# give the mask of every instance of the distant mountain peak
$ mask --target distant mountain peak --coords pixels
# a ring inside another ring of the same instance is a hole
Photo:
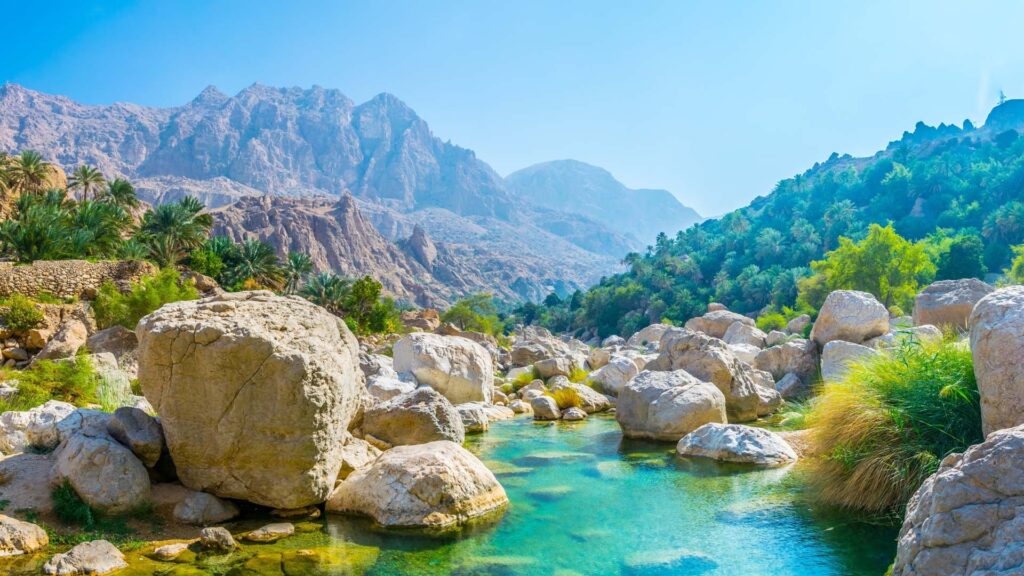
[[[999,131],[1021,128],[1024,124],[1024,99],[1007,100],[993,108],[986,119],[984,127],[992,130]]]

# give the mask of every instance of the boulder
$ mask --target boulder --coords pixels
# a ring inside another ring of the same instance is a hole
[[[376,376],[371,376],[367,378],[366,387],[367,392],[375,399],[381,402],[385,402],[394,398],[397,396],[411,392],[416,389],[416,383],[401,380],[396,377],[383,376],[380,375]]]
[[[974,364],[974,370],[980,394],[983,429],[986,434],[998,429],[1012,427],[1024,422],[1024,364],[1017,360],[1024,358],[1024,286],[1017,285],[999,289],[981,299],[976,305],[970,317],[970,343]]]
[[[55,457],[53,453],[38,454],[34,453],[22,453],[0,458],[0,501],[7,502],[6,510],[26,510],[30,509],[42,514],[52,512],[51,483]]]
[[[466,433],[477,433],[486,431],[489,426],[489,421],[486,412],[480,403],[464,403],[454,406],[460,417]]]
[[[694,456],[710,458],[719,461],[745,463],[770,466],[783,465],[797,460],[797,455],[789,444],[775,433],[765,429],[736,424],[708,423],[688,434],[677,443],[677,453],[682,456]]]
[[[393,366],[393,358],[380,354],[359,353],[359,366],[367,380],[374,376],[380,376],[397,379],[398,375]]]
[[[63,442],[56,452],[54,475],[57,480],[66,479],[81,499],[93,509],[110,514],[122,514],[138,509],[150,500],[150,480],[146,468],[130,450],[107,436],[91,436],[78,432]]]
[[[113,354],[119,368],[127,373],[133,378],[137,376],[138,366],[138,357],[137,352],[138,340],[134,332],[120,325],[116,325],[109,328],[96,332],[86,340],[85,346],[93,354],[108,353]]]
[[[749,365],[753,365],[757,356],[761,349],[749,344],[728,344],[728,348],[737,359]]]
[[[676,441],[688,433],[709,422],[726,422],[726,398],[716,385],[700,380],[684,370],[658,372],[644,371],[630,381],[623,389],[619,397],[616,409],[616,418],[626,437]]]
[[[347,434],[344,443],[342,451],[342,465],[338,475],[339,479],[343,479],[356,470],[366,467],[376,459],[382,452],[365,440]]]
[[[895,562],[891,572],[893,576],[934,576],[954,574],[1020,574],[1023,557],[1021,545],[1024,521],[1024,467],[1019,466],[1024,457],[1024,425],[992,432],[983,443],[969,447],[963,454],[952,454],[943,459],[937,471],[923,483],[908,503],[904,522],[899,535]]]
[[[755,326],[754,320],[748,317],[726,310],[711,311],[699,317],[692,318],[685,323],[685,328],[689,330],[700,332],[712,337],[721,339],[734,322],[739,322],[751,326]]]
[[[268,524],[246,534],[243,539],[253,542],[268,543],[273,542],[292,535],[295,531],[294,524],[284,522]]]
[[[561,412],[554,398],[544,395],[534,397],[530,401],[530,406],[535,420],[557,420],[561,418]]]
[[[200,545],[203,549],[224,552],[230,551],[236,548],[237,544],[231,534],[227,529],[220,527],[205,528],[200,532],[199,541]]]
[[[766,335],[765,342],[766,346],[775,346],[784,343],[789,336],[784,332],[777,330],[772,330]]]
[[[731,345],[738,345],[740,344],[752,346],[758,349],[764,348],[766,345],[767,334],[756,327],[748,323],[737,321],[732,324],[727,330],[722,339],[727,343]]]
[[[716,302],[707,303],[706,312],[722,311],[728,309],[724,304]]]
[[[657,360],[648,364],[648,369],[662,371],[685,370],[700,380],[710,382],[718,387],[726,397],[726,407],[731,421],[748,421],[756,419],[759,399],[750,366],[738,360],[723,341],[705,334],[687,329],[673,329],[663,336],[661,344],[661,352]]]
[[[200,526],[222,523],[232,519],[239,515],[239,509],[231,502],[203,492],[189,491],[188,495],[173,508],[173,515],[176,521],[185,524]]]
[[[75,412],[76,408],[72,404],[55,400],[50,400],[41,405],[26,411],[10,411],[0,414],[0,453],[7,454],[22,452],[30,448],[42,450],[52,450],[60,441],[58,424]]]
[[[43,567],[43,574],[68,576],[75,575],[91,576],[105,574],[119,570],[128,566],[124,555],[112,544],[105,540],[96,540],[78,544],[65,553],[57,554],[45,563]]]
[[[568,382],[559,383],[552,386],[550,390],[554,391],[565,388],[570,388],[574,390],[580,400],[580,404],[579,408],[588,414],[607,411],[611,408],[611,403],[608,398],[589,387],[583,384]]]
[[[534,363],[534,368],[539,376],[543,379],[546,380],[556,376],[569,376],[572,372],[574,368],[573,362],[568,358],[561,357],[557,358],[549,358],[538,361]]]
[[[835,381],[843,377],[851,363],[870,358],[879,354],[875,349],[866,346],[838,340],[826,343],[821,352],[821,376],[824,381]]]
[[[107,426],[107,430],[110,436],[129,449],[138,457],[147,468],[151,468],[155,466],[165,447],[165,442],[162,428],[159,421],[142,410],[134,407],[121,407],[114,412]]]
[[[837,290],[828,295],[811,330],[811,339],[820,347],[833,340],[841,340],[858,344],[889,332],[889,313],[885,306],[872,295],[866,292],[846,290]]]
[[[278,297],[266,291],[227,293],[202,300],[171,303],[142,319],[136,329],[139,340],[139,378],[145,395],[159,413],[167,443],[181,482],[191,489],[277,508],[297,508],[323,502],[333,488],[341,463],[340,456],[343,437],[360,404],[364,378],[358,366],[358,342],[342,320],[300,297]]]
[[[596,370],[608,364],[612,356],[612,350],[608,348],[595,348],[590,351],[587,362],[589,366],[590,370]]]
[[[898,347],[904,343],[910,342],[919,343],[935,343],[940,342],[943,338],[943,333],[938,327],[925,324],[925,325],[897,328],[881,336],[866,341],[863,345],[876,349],[882,349]]]
[[[612,335],[607,337],[601,341],[601,347],[604,348],[618,346],[626,346],[626,340],[621,337],[617,335]]]
[[[44,360],[53,360],[73,357],[86,343],[88,336],[88,329],[84,323],[74,318],[70,318],[62,323],[54,335],[33,358],[33,362]]]
[[[340,484],[327,502],[327,511],[367,515],[384,527],[425,527],[439,529],[453,527],[504,508],[508,502],[504,489],[481,461],[457,444],[445,440],[412,446],[399,446],[384,453],[366,468],[354,472]]]
[[[169,562],[174,560],[183,554],[188,550],[189,543],[185,542],[177,542],[156,547],[149,556],[154,559],[165,562]]]
[[[757,414],[759,418],[773,414],[783,404],[783,399],[780,393],[772,386],[765,386],[757,385],[756,389],[758,397],[758,401]]]
[[[804,384],[809,386],[815,379],[818,373],[818,348],[810,339],[795,338],[778,345],[767,348],[758,353],[753,365],[755,368],[769,372],[777,380],[790,373],[797,375]]]
[[[396,342],[393,348],[395,370],[400,373],[410,372],[418,383],[427,385],[438,391],[454,404],[476,401],[491,401],[490,394],[494,378],[494,370],[491,356],[483,346],[466,338],[424,333],[413,333]]]
[[[618,395],[627,382],[638,374],[639,370],[635,361],[627,356],[615,356],[606,365],[590,374],[589,379],[600,391],[614,396]]]
[[[461,444],[465,438],[465,430],[461,416],[454,406],[437,391],[429,387],[421,386],[413,391],[376,405],[365,412],[363,420],[363,431],[368,434],[393,446],[425,443],[440,440],[449,440]]]
[[[37,525],[0,514],[0,557],[35,553],[49,545],[48,535],[45,530]]]
[[[509,408],[516,414],[525,414],[532,413],[532,407],[530,403],[522,400],[515,400],[511,402]]]
[[[787,373],[775,383],[775,389],[780,395],[783,400],[801,400],[810,394],[811,390],[810,384],[806,383],[793,373]]]
[[[665,324],[658,323],[647,326],[630,336],[626,343],[628,346],[639,347],[646,347],[652,345],[656,347],[659,343],[661,338],[664,334],[671,326]]]
[[[974,278],[954,280],[943,280],[932,283],[916,296],[913,311],[913,323],[918,326],[928,324],[936,326],[948,326],[962,330],[966,329],[968,319],[976,303],[995,289],[991,286]]]
[[[510,360],[513,365],[519,367],[531,366],[531,365],[550,356],[547,349],[539,343],[533,342],[518,342],[512,346],[510,353]]]
[[[811,322],[811,317],[807,314],[804,314],[792,319],[786,324],[786,331],[790,334],[802,335],[807,327]]]
[[[586,419],[587,413],[581,409],[577,407],[570,407],[563,411],[562,410],[561,419],[567,421],[580,421]]]

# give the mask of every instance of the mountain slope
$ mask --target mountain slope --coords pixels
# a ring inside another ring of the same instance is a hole
[[[671,235],[701,220],[700,215],[692,209],[683,205],[667,190],[629,189],[604,169],[574,160],[560,160],[533,165],[508,175],[505,181],[514,194],[535,204],[556,210],[583,214],[621,233],[631,235],[646,244],[652,244],[660,231]]]

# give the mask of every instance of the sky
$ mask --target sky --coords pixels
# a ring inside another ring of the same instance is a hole
[[[769,192],[777,181],[801,172],[835,152],[869,156],[918,122],[981,123],[1003,90],[1008,98],[1024,97],[1024,2],[968,1],[895,2],[631,1],[336,1],[50,1],[42,4],[5,0],[0,35],[7,50],[0,60],[0,80],[98,105],[118,101],[157,106],[183,105],[210,84],[231,95],[256,81],[265,85],[338,88],[358,103],[388,91],[412,106],[439,137],[471,149],[503,175],[541,161],[572,158],[603,167],[631,188],[665,188],[706,216],[718,215]]]

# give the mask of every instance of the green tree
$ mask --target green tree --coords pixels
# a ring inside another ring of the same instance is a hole
[[[101,172],[96,168],[86,165],[81,165],[74,170],[68,181],[68,189],[80,191],[81,197],[83,201],[97,198],[99,191],[106,187],[106,181]]]
[[[974,235],[962,235],[954,239],[947,250],[940,255],[938,260],[936,278],[940,280],[947,279],[976,278],[982,278],[987,270],[983,260],[984,254],[984,246],[981,238]]]
[[[306,254],[293,252],[289,252],[286,260],[283,265],[283,271],[285,282],[285,292],[289,294],[294,294],[299,288],[303,280],[313,269],[311,258]]]
[[[138,238],[150,248],[151,256],[156,263],[162,267],[173,266],[186,257],[190,251],[202,245],[206,239],[213,222],[209,215],[201,213],[203,206],[195,198],[188,196],[176,203],[161,204],[143,215]]]
[[[1012,250],[1015,256],[1012,261],[1010,268],[1003,271],[1009,281],[1014,284],[1024,284],[1024,245],[1013,246]]]
[[[6,171],[7,176],[12,188],[16,189],[20,193],[40,191],[49,178],[51,166],[43,160],[40,154],[31,150],[25,150],[11,161]]]
[[[248,284],[253,284],[257,287],[279,290],[284,286],[284,273],[273,247],[266,243],[256,240],[248,240],[238,245],[237,259],[227,273],[232,285],[237,286]]]
[[[134,186],[127,180],[121,178],[118,178],[108,183],[107,188],[100,195],[99,199],[105,202],[111,203],[116,205],[127,211],[139,207],[139,203]]]
[[[497,314],[497,307],[491,294],[482,293],[470,296],[458,301],[441,315],[442,321],[452,323],[461,330],[466,330],[480,332],[497,336],[503,334],[504,326]]]

